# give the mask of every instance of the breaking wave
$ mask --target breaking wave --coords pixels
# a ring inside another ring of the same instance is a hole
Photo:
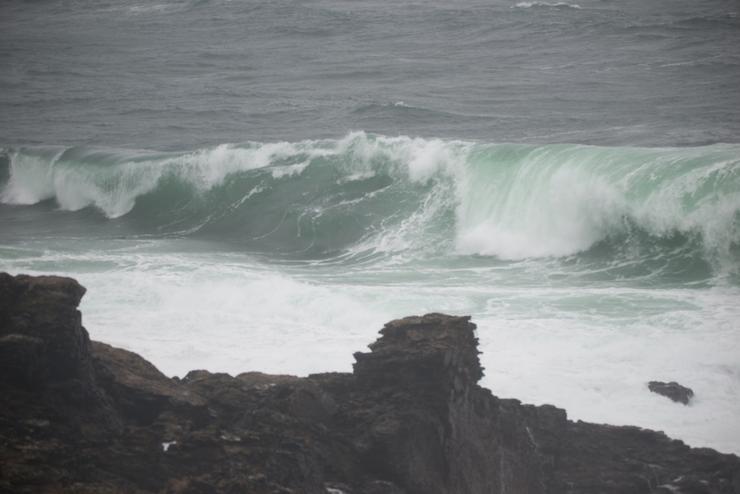
[[[503,260],[568,257],[579,254],[607,259],[634,257],[663,261],[687,257],[735,272],[740,256],[740,146],[728,144],[689,148],[616,148],[560,144],[555,145],[495,144],[403,137],[386,137],[357,132],[336,140],[310,140],[294,142],[227,144],[191,152],[159,153],[142,151],[44,147],[7,149],[0,199],[6,205],[55,204],[65,212],[96,208],[112,223],[124,223],[139,233],[199,237],[236,242],[251,250],[320,257],[350,252],[380,253],[413,252],[423,256],[490,256]]]

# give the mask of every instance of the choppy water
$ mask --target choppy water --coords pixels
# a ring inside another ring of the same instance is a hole
[[[140,352],[170,375],[193,369],[298,373],[351,369],[352,353],[373,340],[383,321],[429,310],[472,315],[479,326],[487,384],[496,394],[566,407],[573,418],[657,428],[695,444],[740,452],[740,50],[740,9],[735,1],[421,2],[276,1],[268,2],[201,0],[164,2],[10,1],[0,5],[0,267],[14,273],[59,273],[74,276],[90,289],[83,303],[85,323],[93,337]],[[647,392],[646,380],[677,380],[694,388],[697,398],[688,408]]]

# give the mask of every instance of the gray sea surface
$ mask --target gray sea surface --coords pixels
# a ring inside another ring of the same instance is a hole
[[[252,370],[297,374],[351,370],[353,352],[363,349],[391,318],[434,311],[471,315],[478,328],[486,385],[497,395],[565,407],[570,418],[654,428],[692,444],[740,454],[740,61],[740,4],[735,0],[368,1],[322,0],[5,0],[0,3],[0,272],[72,275],[89,289],[80,308],[91,337],[140,353],[171,376],[199,368],[234,373]],[[679,406],[646,390],[649,380],[679,381],[697,394],[689,407]]]
[[[489,142],[584,143],[610,145],[686,146],[740,140],[740,8],[735,0],[667,0],[477,1],[365,1],[309,0],[299,1],[185,0],[157,1],[103,0],[24,1],[8,0],[0,8],[0,144],[34,144],[99,145],[162,150],[189,149],[226,142],[288,140],[339,137],[351,129],[393,135],[474,139]]]

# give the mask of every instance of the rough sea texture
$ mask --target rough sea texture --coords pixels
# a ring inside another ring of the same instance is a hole
[[[91,337],[137,351],[174,376],[196,367],[235,373],[250,370],[301,374],[350,368],[352,352],[363,348],[387,319],[430,310],[472,315],[479,327],[486,384],[498,395],[565,407],[572,418],[660,429],[693,445],[740,453],[740,71],[740,6],[733,0],[527,2],[223,1],[41,1],[3,1],[0,19],[0,272],[70,274],[91,290],[82,307]],[[696,391],[691,406],[677,405],[646,390],[649,380],[676,380]]]

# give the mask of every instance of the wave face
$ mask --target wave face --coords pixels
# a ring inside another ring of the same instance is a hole
[[[412,253],[418,256],[488,256],[507,261],[537,258],[635,259],[661,266],[670,263],[736,273],[740,257],[740,145],[723,145],[688,148],[617,148],[571,145],[490,144],[404,137],[386,137],[357,132],[340,139],[225,145],[184,153],[161,153],[81,148],[21,148],[6,151],[6,175],[0,198],[7,205],[29,205],[53,201],[63,211],[98,210],[110,224],[124,225],[136,234],[190,236],[239,243],[244,249],[308,257],[323,257],[343,254]]]

